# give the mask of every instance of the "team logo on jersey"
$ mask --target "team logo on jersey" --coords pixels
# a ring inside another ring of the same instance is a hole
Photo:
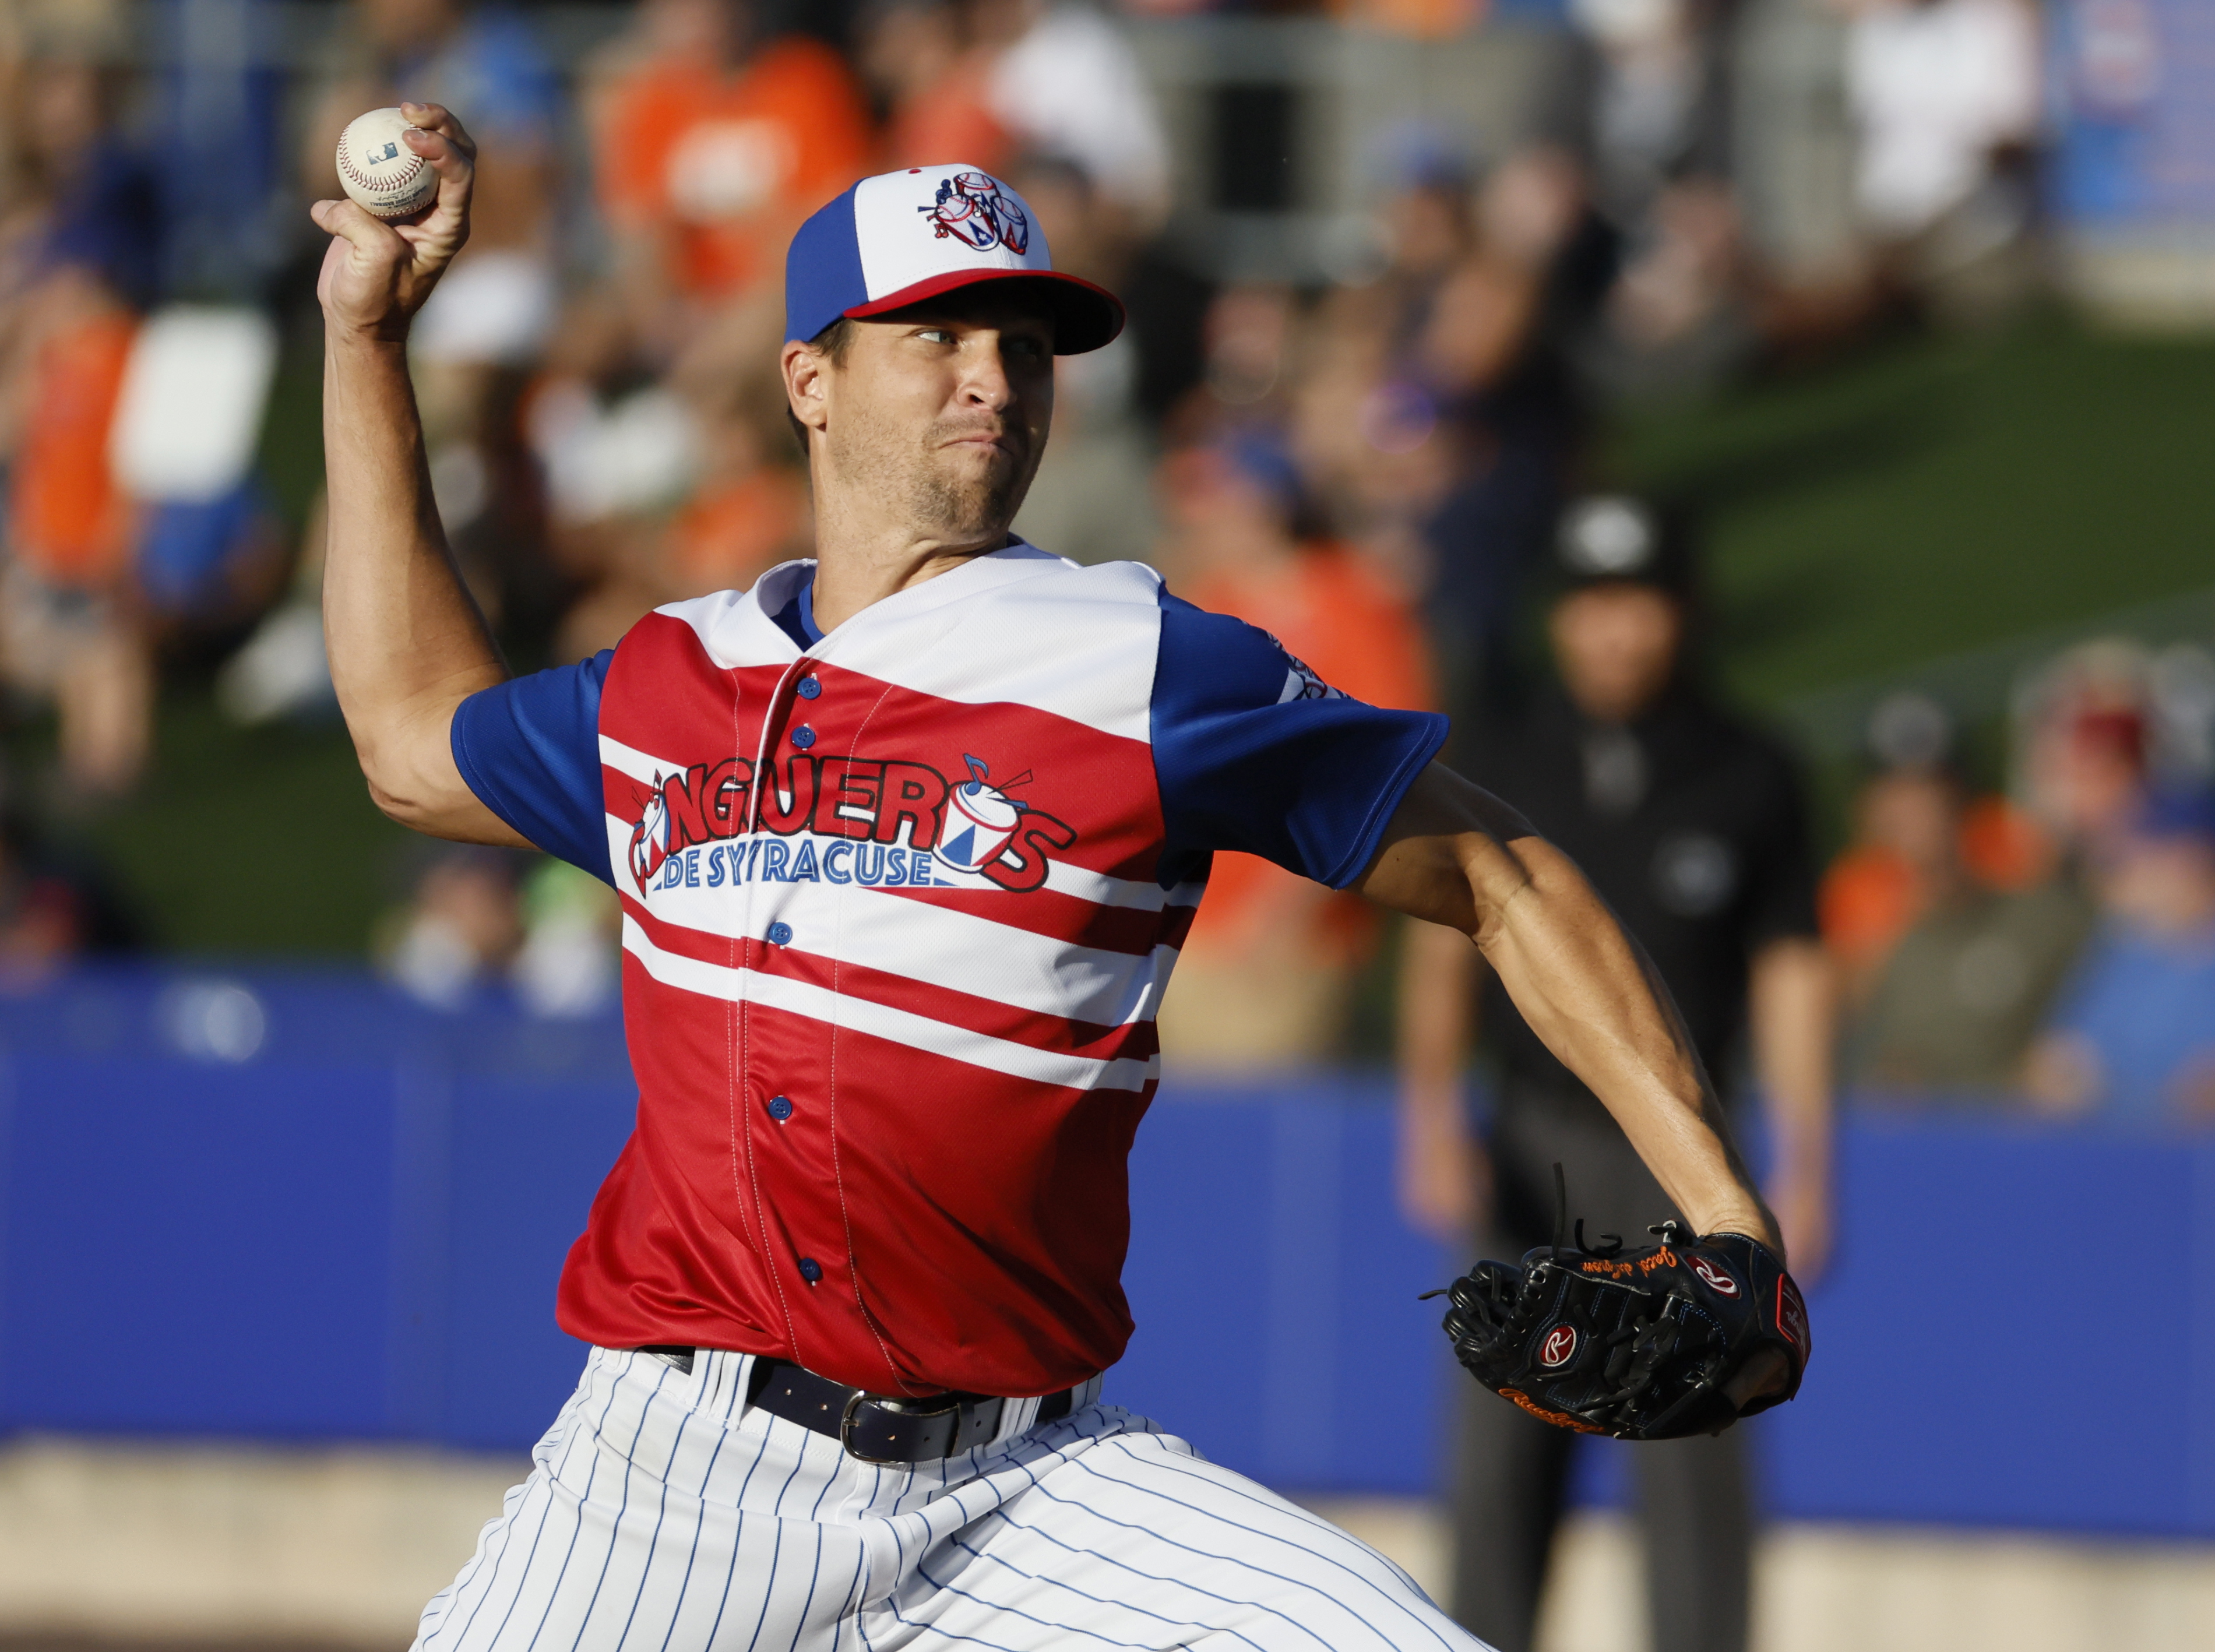
[[[929,217],[936,238],[956,238],[981,252],[1002,245],[1018,256],[1026,255],[1032,228],[1022,207],[1003,190],[997,181],[984,172],[964,171],[941,180],[934,204],[915,209]]]
[[[1740,1287],[1737,1280],[1727,1271],[1706,1256],[1696,1256],[1690,1260],[1693,1270],[1702,1280],[1721,1295],[1735,1299],[1740,1293]]]
[[[1028,771],[998,788],[989,783],[989,765],[974,756],[964,754],[971,778],[953,787],[948,799],[952,813],[947,822],[946,834],[935,851],[938,860],[958,872],[975,872],[996,862],[1018,829],[1028,805],[1009,796],[1006,790],[1027,783],[1032,777]]]
[[[639,820],[634,826],[629,841],[629,863],[635,878],[642,887],[661,866],[669,853],[672,814],[662,789],[666,782],[659,775]]]
[[[1077,828],[1013,793],[1034,778],[1028,770],[997,782],[986,758],[964,753],[965,777],[952,780],[930,764],[893,758],[828,758],[794,753],[763,770],[758,798],[752,764],[735,757],[656,776],[629,836],[628,867],[640,887],[720,887],[741,883],[813,881],[884,887],[979,887],[1022,894],[1044,886],[1052,855],[1077,842]]]
[[[1538,1361],[1543,1369],[1555,1369],[1568,1363],[1574,1354],[1578,1342],[1578,1334],[1573,1327],[1561,1324],[1549,1333],[1541,1346]]]

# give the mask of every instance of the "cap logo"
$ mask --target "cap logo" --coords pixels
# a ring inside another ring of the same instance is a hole
[[[936,238],[955,238],[982,252],[1002,245],[1019,257],[1027,255],[1032,226],[1021,206],[1003,191],[997,181],[982,171],[963,171],[941,180],[934,204],[915,209],[929,217]]]

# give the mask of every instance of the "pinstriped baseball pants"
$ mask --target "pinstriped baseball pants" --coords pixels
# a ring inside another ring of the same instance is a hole
[[[1370,1652],[1371,1649],[1481,1649],[1394,1564],[1336,1528],[1205,1459],[1146,1420],[1094,1402],[1043,1428],[1029,1427],[1036,1403],[1012,1407],[1000,1440],[941,1463],[884,1469],[855,1461],[834,1440],[744,1404],[749,1358],[703,1351],[688,1375],[651,1354],[594,1349],[578,1390],[534,1452],[535,1469],[482,1534],[475,1557],[423,1613],[415,1652],[894,1652],[896,1649],[1250,1649],[1252,1652]]]

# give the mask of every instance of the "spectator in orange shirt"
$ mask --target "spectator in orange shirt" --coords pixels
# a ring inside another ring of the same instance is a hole
[[[891,166],[936,164],[957,157],[990,173],[1003,174],[1013,157],[1014,138],[991,107],[991,76],[999,54],[999,43],[979,39],[970,7],[944,0],[901,0],[878,11],[861,46],[859,57],[865,74],[890,110],[884,157]]]
[[[874,139],[862,95],[842,58],[825,44],[798,36],[760,40],[752,10],[743,0],[647,0],[640,12],[638,58],[597,99],[599,200],[617,243],[641,336],[671,352],[716,304],[780,273],[782,249],[800,221],[869,169]]]
[[[2137,804],[2149,764],[2146,712],[2131,698],[2138,691],[2110,648],[2098,643],[2062,658],[2022,735],[2028,806],[2003,795],[1967,795],[1948,771],[1954,730],[1946,709],[1917,691],[1890,695],[1871,715],[1868,745],[1880,766],[1856,801],[1856,837],[1825,873],[1819,899],[1823,937],[1844,973],[1850,1001],[1866,1004],[1900,943],[1966,878],[1979,891],[2021,896],[2069,884]]]
[[[0,341],[0,402],[14,455],[4,522],[5,572],[0,578],[0,668],[11,683],[56,703],[64,777],[81,793],[126,791],[140,774],[150,744],[152,667],[131,569],[137,513],[110,469],[108,439],[143,306],[153,297],[161,261],[162,217],[150,173],[119,138],[115,77],[71,51],[35,63],[19,107],[3,111],[28,164],[22,285],[0,295],[6,307]]]
[[[1249,428],[1169,453],[1160,468],[1163,508],[1170,531],[1163,555],[1178,593],[1209,610],[1232,614],[1268,630],[1332,687],[1372,703],[1427,709],[1433,697],[1420,629],[1408,602],[1344,546],[1300,533],[1301,484],[1289,452],[1274,431]],[[1247,1067],[1296,1065],[1332,1056],[1342,1040],[1356,974],[1373,951],[1377,932],[1366,907],[1252,857],[1218,855],[1206,897],[1178,964],[1179,992],[1159,1021],[1165,1053],[1186,1065]]]

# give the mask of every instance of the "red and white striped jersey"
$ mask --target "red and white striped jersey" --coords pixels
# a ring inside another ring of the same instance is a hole
[[[636,1130],[601,1191],[561,1280],[562,1326],[599,1346],[684,1344],[776,1354],[874,1391],[1035,1394],[1077,1383],[1118,1359],[1132,1326],[1118,1280],[1128,1237],[1126,1156],[1160,1073],[1154,1018],[1216,848],[1251,849],[1338,884],[1359,875],[1399,797],[1444,738],[1442,719],[1368,707],[1331,693],[1259,631],[1165,598],[1158,574],[1135,563],[1082,568],[1019,544],[876,603],[819,639],[803,627],[813,563],[786,564],[756,586],[652,613],[601,660],[474,696],[456,715],[455,755],[474,789],[528,838],[610,878],[623,899],[626,1032],[641,1094]]]

